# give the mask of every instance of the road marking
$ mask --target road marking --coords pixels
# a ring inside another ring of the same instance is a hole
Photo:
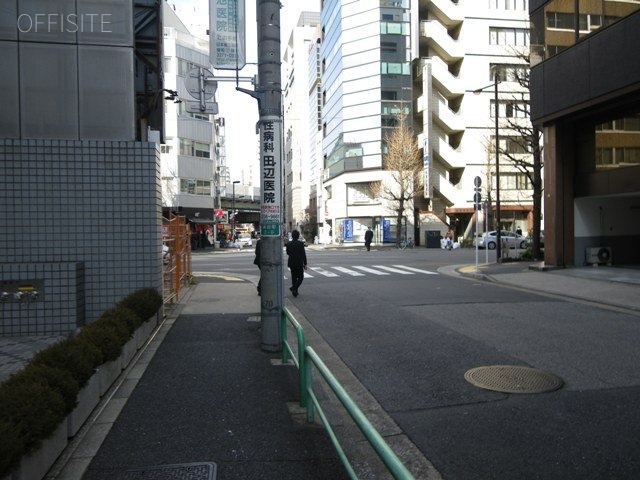
[[[332,272],[326,270],[320,267],[309,267],[313,270],[318,273],[327,277],[338,277],[340,276]]]
[[[380,265],[373,265],[373,267],[382,269],[393,273],[397,273],[405,275],[412,275],[415,273],[402,270],[396,268]]]
[[[408,266],[400,265],[392,265],[395,267],[404,269],[409,270],[413,272],[421,273],[431,275],[437,275],[437,272],[434,272],[420,269]]]
[[[374,269],[362,266],[353,266],[353,268],[355,268],[359,270],[374,274],[375,275],[388,275],[391,273],[386,272],[382,272]]]
[[[222,279],[226,281],[239,282],[243,282],[244,280],[237,277],[223,275],[219,274],[215,274],[206,272],[193,272],[192,275],[198,277],[202,277],[215,278]]]
[[[351,270],[345,267],[342,267],[339,266],[335,267],[331,267],[334,269],[346,274],[353,276],[365,276],[365,274]]]

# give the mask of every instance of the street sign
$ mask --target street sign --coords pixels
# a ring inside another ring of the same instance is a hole
[[[204,109],[202,108],[203,104],[197,101],[185,101],[185,107],[188,112],[193,113],[210,114],[214,115],[218,114],[218,105],[216,102],[212,102],[204,103]]]
[[[186,89],[191,96],[199,100],[203,98],[207,100],[213,97],[217,89],[217,83],[214,79],[213,73],[206,69],[199,67],[195,67],[188,71],[184,81]]]
[[[474,186],[477,188],[481,187],[482,181],[480,176],[476,176],[474,179]]]

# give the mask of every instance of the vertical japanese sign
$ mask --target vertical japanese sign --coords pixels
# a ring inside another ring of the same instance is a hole
[[[344,231],[343,239],[346,241],[353,241],[353,220],[351,219],[344,219],[343,222],[343,233]]]
[[[246,62],[245,15],[245,0],[209,0],[210,36],[210,61],[214,68],[219,69],[239,70],[243,68]]]
[[[432,198],[431,176],[430,153],[430,144],[429,139],[431,128],[431,111],[433,107],[431,104],[431,93],[432,89],[431,78],[431,60],[421,60],[424,62],[422,75],[423,81],[423,98],[427,100],[429,107],[425,109],[423,117],[423,190],[423,196],[428,199]]]
[[[281,181],[282,172],[281,157],[282,122],[278,116],[265,117],[260,124],[260,137],[261,195],[260,227],[262,236],[279,236],[281,232],[281,204],[282,200]]]

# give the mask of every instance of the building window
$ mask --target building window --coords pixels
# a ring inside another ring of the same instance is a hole
[[[409,24],[404,22],[380,22],[380,33],[384,35],[385,34],[409,35]]]
[[[183,155],[193,156],[203,158],[211,158],[211,145],[206,143],[198,142],[194,141],[190,139],[180,139],[180,154]]]
[[[596,170],[607,170],[607,169],[628,167],[640,165],[640,114],[629,116],[608,121],[595,126],[595,166]]]
[[[211,195],[211,180],[182,179],[180,180],[180,192],[182,193],[198,195],[207,196]]]
[[[528,102],[512,100],[499,100],[498,105],[498,118],[529,118],[529,107]],[[490,105],[490,117],[495,119],[495,100],[491,100]]]
[[[500,173],[500,190],[516,190],[521,191],[528,190],[532,190],[532,185],[531,181],[528,176],[524,173],[519,172],[517,173],[511,173],[509,172],[505,173]],[[493,184],[492,186],[495,190],[495,175],[493,175]]]
[[[398,75],[410,75],[410,67],[409,63],[399,63],[385,62],[381,62],[381,74]]]
[[[519,46],[529,46],[529,29],[515,28],[490,27],[490,37],[489,41],[490,45]]]
[[[528,80],[529,75],[527,66],[520,64],[495,64],[491,63],[489,70],[489,80],[494,80],[494,72],[497,70],[499,77],[501,81],[516,82],[520,83],[525,82]]]

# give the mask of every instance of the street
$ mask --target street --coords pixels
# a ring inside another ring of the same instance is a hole
[[[295,300],[286,289],[286,300],[297,307],[385,410],[446,479],[591,478],[631,479],[640,477],[640,413],[636,407],[640,398],[640,358],[637,347],[640,336],[640,324],[637,313],[615,310],[526,291],[526,284],[514,289],[487,282],[442,274],[442,266],[475,263],[475,253],[472,249],[448,251],[418,248],[404,251],[374,248],[370,253],[363,249],[325,250],[308,249],[309,272]],[[478,388],[465,380],[464,373],[473,368],[492,365],[516,365],[533,367],[560,377],[565,383],[557,392],[532,394],[508,394]],[[194,272],[218,273],[258,278],[252,252],[229,253],[194,256]],[[291,282],[286,274],[285,287]]]

